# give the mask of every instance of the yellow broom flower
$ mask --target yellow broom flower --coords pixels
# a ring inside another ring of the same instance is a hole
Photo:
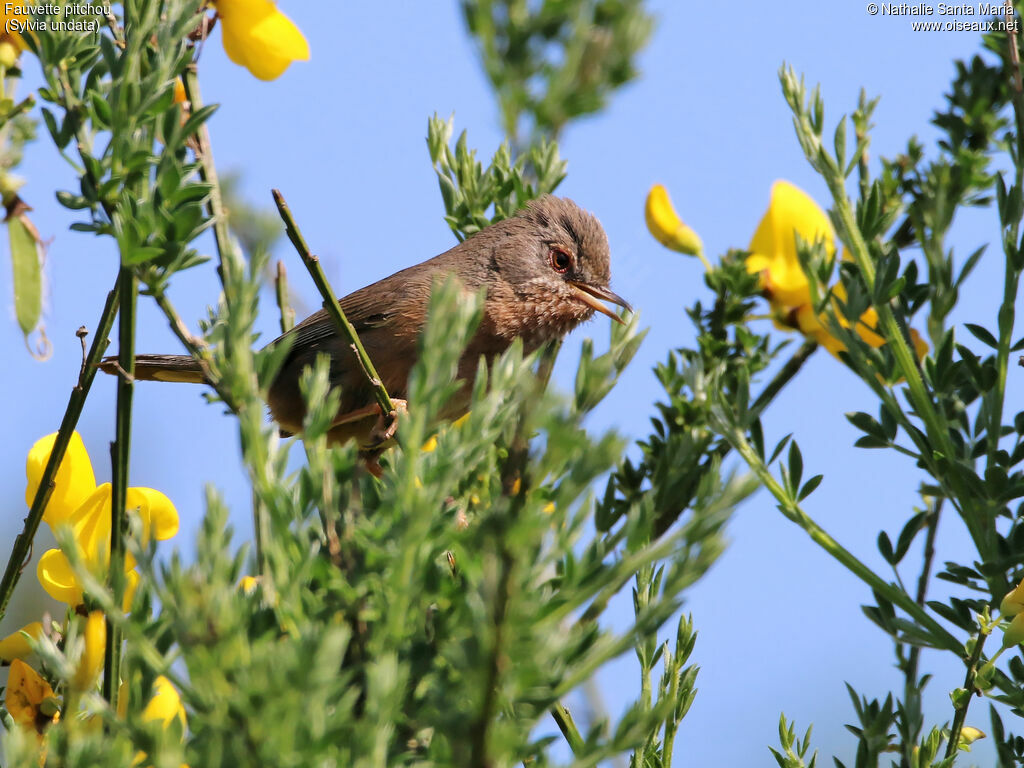
[[[278,10],[276,4],[270,0],[215,0],[214,4],[221,24],[224,49],[231,61],[246,68],[258,79],[267,81],[277,79],[293,61],[308,60],[310,56],[309,46],[303,34],[290,19]]]

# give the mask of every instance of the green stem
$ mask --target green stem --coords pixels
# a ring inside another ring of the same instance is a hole
[[[32,543],[42,518],[44,510],[54,488],[54,479],[81,414],[85,402],[98,369],[97,366],[109,342],[108,338],[119,305],[121,278],[120,271],[114,288],[109,292],[91,345],[77,383],[73,388],[52,449],[25,522],[22,533],[17,536],[0,585],[0,620],[4,615],[15,587],[30,556]]]
[[[332,319],[356,356],[374,392],[375,399],[383,414],[390,414],[394,409],[390,398],[373,364],[365,350],[354,328],[345,315],[328,281],[318,258],[312,254],[297,225],[283,196],[279,190],[273,188],[272,193],[279,212],[286,227],[286,232],[311,276],[323,299],[324,309]]]
[[[31,109],[35,104],[35,98],[33,94],[29,94],[27,97],[11,108],[12,109],[0,118],[0,128],[4,127],[12,120],[19,115]]]
[[[575,756],[580,756],[584,748],[585,744],[584,740],[578,729],[570,712],[561,702],[558,702],[550,708],[551,714]]]
[[[962,510],[962,517],[982,560],[988,559],[989,551],[986,521],[987,516],[974,509],[974,495],[963,481],[958,465],[958,453],[949,437],[949,429],[943,414],[936,408],[934,400],[923,381],[915,353],[911,350],[888,302],[872,301],[879,318],[879,327],[888,347],[892,352],[909,391],[909,398],[915,412],[924,424],[931,446],[919,446],[931,474],[937,478],[944,478],[943,485],[949,485]],[[831,173],[826,173],[825,177],[835,202],[835,213],[842,231],[847,237],[849,249],[870,293],[874,296],[876,278],[875,267],[867,245],[856,223],[855,217],[841,180]],[[948,465],[944,468],[932,455],[937,449]]]
[[[804,342],[767,385],[751,406],[749,413],[750,422],[757,418],[783,388],[792,379],[818,347],[818,342],[809,339]]]
[[[921,649],[919,645],[912,645],[909,649],[904,667],[904,707],[907,713],[905,729],[903,765],[912,765],[912,751],[919,738],[923,723],[921,708],[921,690],[917,679]],[[932,505],[931,513],[928,518],[926,536],[924,547],[922,569],[918,579],[915,601],[922,609],[925,603],[930,575],[935,552],[935,543],[943,500],[940,496]],[[910,702],[915,702],[913,707]]]
[[[1008,236],[1004,238],[1004,293],[998,316],[999,335],[996,356],[996,381],[992,393],[993,403],[989,410],[987,467],[994,468],[1001,434],[1009,356],[1015,319],[1015,304],[1021,272],[1014,267],[1014,255],[1011,251],[1018,248],[1019,221],[1012,221],[1009,226]],[[1016,124],[1015,185],[1019,192],[1024,184],[1024,84],[1022,80],[1017,44],[1017,27],[1007,31],[1009,65],[1012,69],[1011,82],[1012,101]],[[1005,0],[1008,13],[1013,14],[1013,3],[1009,0]]]
[[[206,383],[211,386],[232,412],[239,413],[239,407],[229,390],[225,389],[218,377],[211,372],[209,365],[209,352],[206,344],[203,339],[192,334],[171,302],[162,290],[158,289],[151,292],[152,297],[166,317],[173,332],[193,358],[200,366]]]
[[[980,632],[970,657],[963,687],[967,692],[961,705],[956,708],[945,755],[946,759],[954,755],[958,747],[961,733],[970,703],[974,696],[975,682],[983,647],[989,635]]]
[[[674,742],[679,723],[676,717],[677,708],[673,707],[666,718],[662,746],[662,766],[671,766],[674,749]],[[678,655],[672,659],[671,680],[667,695],[669,700],[678,703],[680,675],[678,668]],[[680,649],[676,646],[676,655]]]
[[[111,447],[112,469],[110,550],[107,584],[112,593],[115,604],[121,605],[125,587],[125,548],[124,537],[127,526],[127,498],[130,450],[132,405],[134,386],[136,309],[138,288],[138,279],[128,266],[122,266],[119,278],[120,302],[118,339],[119,343],[118,362],[121,369],[117,385],[115,440]],[[104,663],[103,696],[116,712],[120,670],[122,631],[108,617]]]
[[[884,598],[901,608],[921,625],[929,631],[937,645],[952,651],[962,658],[966,654],[960,641],[943,627],[907,594],[893,585],[885,581],[854,555],[843,547],[802,510],[799,505],[772,475],[740,429],[723,425],[720,431],[729,441],[779,503],[779,509],[785,516],[805,530],[812,540]]]
[[[207,124],[203,122],[196,135],[198,149],[197,153],[200,164],[200,178],[211,186],[211,191],[207,209],[213,221],[213,232],[220,262],[218,270],[224,285],[224,258],[232,247],[229,230],[220,187],[212,153],[212,148]],[[193,63],[183,74],[182,80],[191,110],[195,112],[203,106],[199,87],[197,71]],[[225,292],[225,302],[230,304],[231,297]]]
[[[714,271],[714,269],[710,262],[707,258],[703,251],[703,248],[699,248],[695,254],[705,268],[706,273],[710,273]]]

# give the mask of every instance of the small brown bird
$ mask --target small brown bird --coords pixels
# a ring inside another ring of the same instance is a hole
[[[339,303],[358,334],[387,391],[395,399],[405,399],[408,376],[416,360],[416,341],[426,322],[429,294],[436,279],[454,273],[470,293],[486,286],[484,316],[459,362],[458,377],[467,383],[448,416],[456,416],[468,409],[468,396],[481,354],[489,361],[507,349],[515,338],[521,338],[527,352],[562,336],[597,311],[622,322],[600,299],[631,309],[627,303],[609,289],[609,248],[606,234],[597,219],[570,200],[549,196],[533,201],[513,217],[491,225],[442,254],[401,271],[339,299]],[[381,415],[373,403],[372,391],[354,353],[340,336],[326,310],[319,310],[271,344],[290,337],[292,348],[268,392],[269,412],[285,433],[301,432],[306,407],[299,389],[300,374],[323,352],[331,355],[330,380],[341,392],[341,404],[329,436],[338,443],[356,437],[362,447],[374,447],[373,433]],[[201,383],[204,377],[197,362],[187,355],[137,355],[135,379]],[[100,367],[108,373],[117,374],[116,358],[106,358]]]

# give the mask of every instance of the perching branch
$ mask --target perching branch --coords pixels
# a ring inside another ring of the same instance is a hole
[[[328,281],[317,256],[313,255],[297,226],[288,206],[280,191],[273,188],[272,193],[281,217],[285,224],[288,237],[294,246],[312,278],[323,299],[323,306],[353,350],[374,391],[375,399],[384,414],[390,414],[394,409],[391,400],[375,368],[364,348],[354,328],[345,315]]]

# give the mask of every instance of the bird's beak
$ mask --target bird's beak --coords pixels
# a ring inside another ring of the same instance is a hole
[[[597,299],[602,299],[623,307],[629,311],[633,311],[629,303],[607,288],[576,281],[567,281],[573,289],[575,297],[595,310],[609,317],[620,324],[625,324],[622,318]]]

